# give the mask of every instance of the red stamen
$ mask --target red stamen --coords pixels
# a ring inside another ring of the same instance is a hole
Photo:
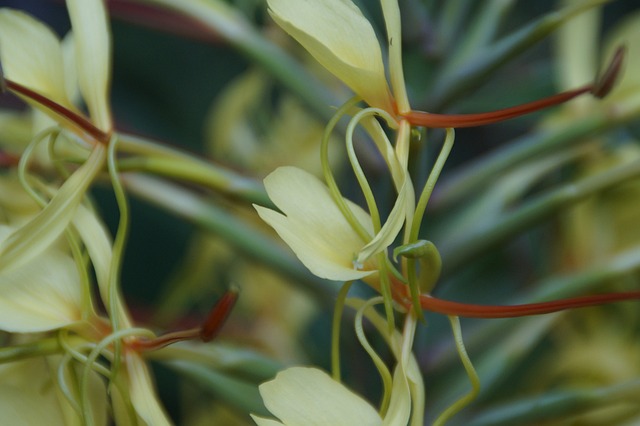
[[[592,84],[576,89],[564,92],[542,99],[516,106],[485,113],[452,115],[434,114],[421,111],[412,111],[403,115],[412,125],[417,126],[436,128],[452,128],[471,127],[495,123],[517,117],[566,102],[585,93],[591,92],[595,97],[602,98],[608,94],[616,82],[622,68],[626,49],[621,45],[616,51],[605,72]]]
[[[200,331],[200,337],[203,342],[209,342],[217,335],[230,313],[238,298],[239,290],[236,286],[232,286],[219,300],[212,309],[209,314]]]
[[[35,101],[57,114],[68,120],[83,130],[99,143],[107,144],[111,138],[109,134],[99,129],[87,118],[79,114],[74,112],[52,100],[22,85],[5,78],[0,75],[0,89],[10,90]]]
[[[599,98],[605,97],[612,89],[622,69],[626,52],[625,46],[619,46],[616,50],[610,63],[606,70],[602,74],[593,85],[592,94]]]
[[[434,114],[421,111],[412,111],[404,115],[411,125],[417,126],[435,128],[453,128],[472,127],[490,124],[514,118],[546,108],[566,102],[578,96],[592,91],[592,84],[584,87],[561,93],[539,100],[512,107],[486,113],[449,115],[445,114]]]
[[[205,342],[209,342],[217,335],[225,321],[229,315],[238,297],[239,289],[233,285],[217,302],[210,312],[202,327],[168,333],[152,339],[136,339],[128,344],[130,348],[138,352],[157,350],[172,344],[182,341],[199,339]]]
[[[624,301],[640,300],[640,291],[612,293],[584,296],[553,301],[509,306],[500,306],[478,305],[448,301],[425,295],[420,296],[421,307],[426,310],[443,314],[474,318],[507,318],[547,314],[561,311]],[[410,309],[412,305],[407,301],[406,308]]]
[[[127,345],[132,349],[138,352],[157,350],[177,342],[197,339],[200,335],[200,328],[193,328],[195,329],[184,330],[168,333],[165,334],[152,339],[136,339]]]
[[[582,296],[552,301],[508,306],[498,305],[478,305],[444,300],[424,294],[420,295],[420,304],[422,309],[441,314],[472,318],[482,318],[486,319],[497,318],[507,318],[547,314],[566,310],[626,301],[640,300],[640,290],[631,292],[611,293]],[[393,277],[392,282],[392,288],[394,299],[409,311],[413,306],[408,286]]]

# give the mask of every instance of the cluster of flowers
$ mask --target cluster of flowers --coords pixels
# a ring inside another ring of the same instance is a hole
[[[458,353],[473,388],[437,417],[436,424],[443,424],[479,394],[479,380],[462,341],[459,317],[498,318],[543,314],[561,310],[640,298],[640,292],[616,293],[513,306],[480,306],[444,300],[430,295],[441,274],[442,259],[434,243],[419,237],[428,202],[455,140],[454,128],[494,123],[571,100],[588,92],[599,98],[607,95],[618,76],[624,54],[620,49],[596,82],[535,102],[488,113],[464,115],[438,115],[411,109],[404,79],[400,12],[397,0],[380,0],[386,31],[386,43],[382,47],[371,24],[352,0],[267,0],[270,15],[322,65],[355,92],[355,96],[339,108],[325,129],[320,152],[324,182],[304,169],[280,166],[263,180],[267,194],[278,210],[255,205],[258,216],[274,229],[312,274],[323,279],[345,283],[338,294],[333,324],[332,375],[312,367],[291,367],[259,387],[266,407],[278,420],[252,415],[259,426],[314,424],[339,425],[422,425],[425,417],[425,385],[411,346],[424,310],[448,315]],[[114,129],[108,100],[111,68],[111,43],[103,0],[66,0],[73,31],[61,41],[47,26],[21,11],[0,9],[1,87],[24,100],[31,110],[13,118],[28,122],[30,135],[2,134],[13,143],[3,147],[0,159],[8,171],[0,175],[0,329],[9,334],[0,354],[0,409],[7,424],[109,424],[111,416],[117,424],[163,425],[172,423],[158,399],[143,354],[185,339],[210,340],[232,307],[236,290],[227,294],[200,328],[158,336],[148,329],[135,327],[120,293],[119,279],[128,227],[128,209],[118,169],[118,150],[122,137]],[[377,409],[341,384],[339,330],[345,305],[355,309],[355,333],[381,375],[384,393]],[[386,165],[396,195],[389,212],[382,211],[353,146],[359,131],[365,133]],[[418,192],[409,167],[414,130],[422,128],[445,128],[443,146],[422,188]],[[344,130],[346,154],[366,204],[366,210],[342,196],[329,161],[334,131],[345,116],[349,122]],[[122,216],[113,241],[87,195],[94,181],[108,174]],[[392,371],[365,337],[363,322],[366,318],[388,346],[393,357]],[[370,299],[348,298],[352,282],[362,280],[380,295]],[[382,304],[384,315],[374,308]]]

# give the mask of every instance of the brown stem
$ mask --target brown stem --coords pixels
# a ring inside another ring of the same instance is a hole
[[[76,125],[88,134],[99,143],[107,144],[111,138],[109,134],[99,129],[87,118],[82,115],[70,110],[56,102],[20,84],[7,79],[0,75],[0,89],[9,90],[33,100],[56,114],[61,116]]]
[[[618,302],[636,300],[640,300],[640,291],[613,293],[575,297],[553,301],[509,306],[497,306],[469,304],[449,301],[436,298],[426,295],[420,295],[420,301],[421,307],[426,310],[443,314],[474,318],[507,318],[547,314],[567,310]],[[410,303],[407,308],[411,307]]]
[[[453,128],[472,127],[495,123],[524,115],[533,112],[566,102],[585,93],[591,92],[593,88],[592,84],[584,87],[561,93],[542,99],[516,106],[495,111],[475,114],[454,114],[450,115],[444,114],[436,114],[420,111],[411,111],[404,115],[411,125],[424,127],[437,128]]]
[[[177,342],[198,339],[200,334],[200,328],[192,328],[194,329],[183,330],[167,333],[152,339],[134,339],[128,346],[132,349],[138,352],[150,351],[157,350]]]
[[[602,98],[610,92],[618,78],[623,65],[626,50],[624,46],[620,46],[616,51],[606,70],[598,77],[594,83],[583,87],[564,92],[531,102],[516,106],[485,113],[452,115],[436,114],[420,111],[412,111],[402,116],[415,126],[438,128],[452,128],[471,127],[495,123],[517,117],[566,102],[585,93],[590,93],[598,98]]]

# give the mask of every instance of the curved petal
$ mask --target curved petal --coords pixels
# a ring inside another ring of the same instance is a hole
[[[286,425],[333,426],[372,425],[381,425],[382,421],[376,410],[367,402],[333,379],[322,371],[314,368],[300,367],[293,367],[278,373],[275,379],[260,385],[259,390],[267,409]]]
[[[147,366],[140,356],[131,352],[126,357],[126,363],[128,376],[131,401],[138,416],[145,421],[147,425],[160,426],[171,424],[158,399]]]
[[[112,119],[107,100],[111,71],[111,44],[110,35],[107,24],[107,17],[103,0],[67,0],[67,6],[73,29],[79,87],[90,113],[93,122],[102,130],[108,132],[112,127]]]
[[[94,148],[87,161],[68,178],[45,208],[29,222],[15,231],[0,243],[0,271],[16,268],[36,257],[50,245],[64,230],[72,219],[77,207],[81,201],[94,178],[101,170],[106,157],[106,148],[98,143]]]
[[[389,68],[390,78],[394,96],[398,106],[399,113],[405,113],[411,110],[409,103],[405,84],[402,61],[401,22],[400,12],[398,0],[382,0],[381,4],[387,31],[387,35],[389,47]]]
[[[82,291],[75,263],[69,256],[53,250],[49,250],[24,266],[0,274],[0,329],[10,332],[35,332],[52,330],[72,324],[81,320]],[[1,227],[0,232],[5,233],[9,230],[5,227]]]
[[[284,424],[278,421],[266,418],[264,418],[251,414],[250,416],[258,426],[284,426]]]
[[[0,418],[3,424],[12,425],[47,425],[56,426],[79,425],[82,421],[68,400],[61,395],[53,374],[59,364],[61,357],[57,356],[49,357],[36,357],[0,365]],[[107,425],[107,398],[105,385],[98,373],[91,372],[88,390],[93,424],[97,426]],[[73,373],[79,375],[81,368],[79,364]],[[68,382],[71,378],[68,370],[64,376]]]
[[[410,391],[406,373],[401,363],[398,363],[394,372],[390,403],[389,408],[385,416],[383,426],[408,425],[411,415],[411,403],[412,403]]]
[[[404,183],[400,189],[398,196],[390,214],[380,231],[367,245],[362,248],[358,254],[357,263],[363,263],[376,254],[388,248],[393,242],[404,225],[407,214],[407,206],[414,202],[408,198],[413,196],[409,194],[409,190],[414,190],[409,179],[405,179]]]
[[[387,84],[380,46],[372,26],[357,7],[349,0],[268,0],[269,11],[274,20],[288,33],[300,43],[319,62],[365,100],[370,105],[394,113],[390,92]]]
[[[58,38],[49,27],[27,14],[20,11],[9,9],[1,9],[0,14],[0,58],[5,76],[13,81],[37,92],[70,109],[74,109],[67,96],[61,44]]]
[[[354,260],[364,243],[344,217],[334,202],[326,186],[314,176],[300,169],[293,167],[281,167],[272,172],[264,181],[268,196],[285,215],[263,207],[255,206],[260,217],[271,226],[290,247],[307,268],[316,275],[322,278],[341,281],[359,279],[374,272],[354,269]],[[347,203],[360,223],[371,233],[371,219],[364,210],[347,200]]]
[[[63,410],[59,405],[55,390],[50,380],[46,365],[42,358],[36,358],[28,360],[5,364],[0,367],[0,417],[4,424],[19,425],[42,425],[63,426],[67,425]]]

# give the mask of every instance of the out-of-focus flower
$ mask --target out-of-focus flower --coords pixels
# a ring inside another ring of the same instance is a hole
[[[106,24],[106,16],[103,2],[99,0],[89,1],[68,0],[68,7],[74,33],[76,73],[69,72],[62,45],[53,32],[45,25],[21,11],[6,9],[0,10],[0,57],[5,75],[7,88],[22,98],[32,106],[52,118],[45,127],[56,123],[72,131],[79,139],[85,150],[85,162],[67,178],[58,191],[47,195],[51,199],[37,216],[7,237],[0,246],[0,269],[18,266],[35,257],[50,244],[66,229],[91,182],[103,168],[106,158],[106,145],[109,141],[112,123],[107,101],[107,91],[110,73],[110,37]],[[91,121],[85,118],[71,101],[77,85],[91,114]],[[77,75],[77,82],[70,78]]]
[[[56,389],[76,404],[76,422],[83,423],[99,420],[86,406],[96,395],[86,378],[95,376],[94,369],[107,377],[117,423],[159,425],[170,423],[159,403],[146,365],[137,342],[154,334],[147,331],[131,331],[131,322],[114,287],[112,261],[117,255],[102,222],[82,203],[90,185],[104,167],[113,128],[107,95],[111,71],[110,58],[111,43],[104,3],[100,0],[68,0],[67,5],[73,29],[73,55],[68,55],[65,46],[48,27],[23,12],[7,9],[0,10],[0,54],[7,88],[49,118],[34,120],[34,130],[42,135],[64,133],[60,140],[80,148],[82,164],[69,174],[59,188],[39,182],[28,188],[42,206],[40,210],[2,226],[0,238],[0,279],[5,290],[0,302],[4,307],[0,320],[0,328],[14,333],[48,332],[58,334],[62,351],[72,358],[60,362],[59,368],[74,384],[57,383]],[[86,250],[96,276],[102,300],[98,303],[92,300],[88,266],[80,251]],[[91,118],[85,117],[74,101],[79,90]],[[37,136],[22,155],[28,157],[43,139]],[[110,319],[100,317],[94,309],[99,304],[106,306]],[[66,242],[59,237],[69,229],[71,223],[76,232],[66,232]],[[51,381],[56,375],[47,374],[43,379]],[[100,356],[109,361],[104,364],[97,361]],[[30,175],[26,182],[37,182]],[[70,67],[72,63],[78,68],[74,72]],[[17,210],[8,205],[7,211]],[[5,200],[10,206],[13,200]]]
[[[111,72],[111,43],[104,3],[100,0],[83,1],[79,0],[67,0],[67,6],[72,24],[74,49],[72,58],[63,50],[63,45],[51,29],[39,21],[21,11],[3,8],[0,12],[0,58],[8,88],[22,98],[32,106],[50,116],[55,121],[67,126],[80,136],[99,138],[103,144],[108,141],[108,134],[112,129],[112,121],[107,99],[107,95]],[[91,121],[105,135],[95,134],[86,135],[88,129],[79,127],[76,117],[66,115],[61,107],[84,119],[73,98],[79,89],[90,113]],[[36,96],[32,96],[23,89],[34,92]],[[71,69],[72,65],[76,66],[75,72]]]
[[[250,70],[230,83],[218,97],[210,111],[206,126],[208,151],[214,159],[221,159],[244,170],[250,170],[253,175],[263,177],[278,167],[286,165],[294,165],[310,172],[315,175],[321,175],[322,169],[318,153],[325,125],[311,115],[295,97],[287,94],[280,94],[274,102],[273,83],[265,73],[258,70]],[[341,163],[344,153],[339,150],[330,150],[330,165],[335,166]],[[332,139],[332,144],[338,141]]]
[[[32,359],[5,364],[0,366],[0,411],[4,423],[14,425],[28,425],[79,426],[85,424],[78,416],[72,405],[59,390],[55,375],[50,373],[60,361],[59,356]],[[89,402],[94,424],[98,426],[108,424],[106,387],[97,374],[93,372],[90,377],[90,395]],[[81,374],[81,368],[75,368],[72,374]]]

